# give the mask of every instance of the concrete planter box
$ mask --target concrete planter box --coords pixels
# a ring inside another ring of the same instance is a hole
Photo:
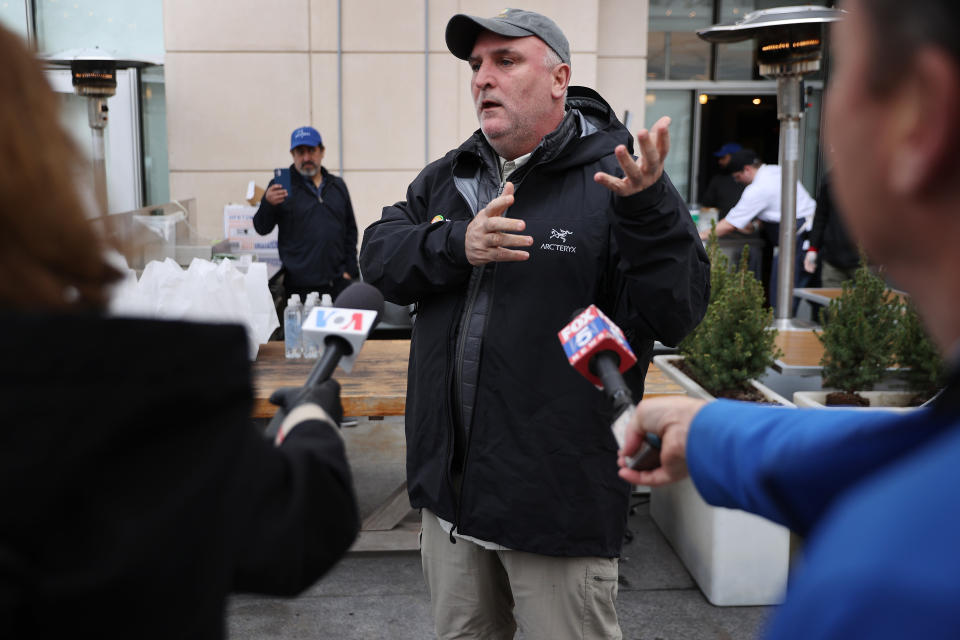
[[[676,363],[684,360],[684,356],[674,355],[662,355],[653,357],[654,363],[667,375],[683,387],[689,396],[709,401],[716,399],[700,385],[676,367]],[[756,380],[750,380],[751,384],[767,398],[770,402],[791,407],[795,406],[792,402],[765,385]]]
[[[743,511],[710,506],[704,501],[689,478],[681,482],[651,489],[651,515],[709,601],[718,606],[774,605],[781,602],[785,591],[790,557],[790,531],[784,527]],[[715,399],[699,385],[681,372],[673,364],[683,356],[657,356],[653,360],[664,373],[674,378],[691,396],[710,400]],[[754,385],[772,401],[789,407],[794,405],[759,383]]]
[[[858,393],[872,403],[869,407],[849,407],[845,406],[827,407],[826,398],[830,390],[820,391],[798,391],[793,394],[794,402],[798,407],[819,408],[849,408],[870,411],[883,411],[906,412],[913,411],[919,407],[905,406],[917,393],[909,391],[862,391]]]

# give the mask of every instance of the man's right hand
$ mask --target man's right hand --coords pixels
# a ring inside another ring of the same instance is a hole
[[[526,251],[510,249],[509,247],[527,247],[533,245],[533,237],[517,234],[525,229],[525,221],[503,217],[504,212],[514,203],[514,187],[512,183],[507,182],[501,195],[493,200],[477,214],[467,227],[465,239],[465,249],[467,258],[471,265],[478,266],[491,262],[507,262],[528,260],[530,254]]]
[[[695,416],[706,403],[702,400],[686,397],[662,397],[645,400],[639,403],[628,426],[624,445],[619,454],[620,476],[632,484],[659,486],[671,483],[687,477],[686,448],[690,426]],[[642,443],[645,433],[651,433],[660,437],[662,444],[660,454],[661,466],[649,471],[635,471],[625,467],[627,457],[635,455]]]
[[[275,206],[281,203],[286,199],[288,192],[279,184],[274,184],[269,186],[264,195],[264,197],[269,204]]]

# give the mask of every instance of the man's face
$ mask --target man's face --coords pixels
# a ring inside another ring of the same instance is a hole
[[[549,50],[538,37],[507,38],[484,30],[477,38],[468,63],[473,71],[471,89],[475,107],[482,131],[497,151],[505,145],[529,147],[525,153],[532,149],[544,135],[556,126],[557,122],[548,122],[554,109],[553,75],[543,62]]]
[[[731,154],[727,154],[718,158],[718,166],[725,169],[731,160]]]
[[[751,165],[746,165],[739,171],[734,172],[731,174],[735,181],[740,184],[747,185],[751,184],[755,177],[757,169]]]
[[[308,177],[313,177],[319,172],[324,154],[324,149],[319,146],[298,145],[291,152],[296,170],[302,175]]]
[[[869,68],[871,37],[865,3],[860,0],[851,0],[844,5],[849,12],[845,19],[835,25],[832,41],[833,63],[829,87],[826,93],[825,139],[834,151],[833,185],[836,203],[854,239],[862,244],[872,260],[887,264],[895,255],[903,239],[897,237],[902,231],[903,220],[898,220],[895,202],[885,185],[893,157],[885,136],[891,127],[892,102],[870,92],[867,85],[867,72]]]

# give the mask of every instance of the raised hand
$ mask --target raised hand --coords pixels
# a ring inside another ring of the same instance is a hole
[[[669,150],[669,133],[668,128],[671,121],[667,115],[659,119],[650,130],[642,129],[637,135],[639,155],[636,161],[631,157],[625,145],[618,145],[615,149],[614,153],[625,175],[622,179],[603,172],[597,172],[594,177],[595,181],[603,185],[618,195],[627,196],[640,192],[655,183],[662,175],[664,162]]]

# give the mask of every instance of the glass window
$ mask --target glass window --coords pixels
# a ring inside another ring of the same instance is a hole
[[[97,46],[113,55],[121,58],[152,59],[162,60],[164,54],[162,0],[72,0],[68,2],[61,0],[35,0],[38,42],[40,52],[48,54],[57,53],[67,50]]]
[[[27,22],[28,2],[25,0],[0,0],[0,24],[26,38],[28,37],[28,20]]]
[[[145,205],[161,204],[169,201],[169,173],[167,145],[165,93],[164,71],[162,67],[148,67],[141,73],[141,96],[143,131],[143,155],[146,198]]]
[[[691,147],[693,92],[678,90],[657,90],[646,93],[645,127],[651,127],[661,116],[670,116],[672,121],[670,128],[670,141],[671,151],[665,160],[665,170],[683,198],[689,200],[690,170],[690,151]]]
[[[662,32],[654,32],[652,31],[648,33],[648,44],[647,75],[648,79],[662,79],[666,77],[666,33]]]
[[[804,93],[805,109],[802,122],[801,136],[803,137],[803,150],[801,182],[811,195],[816,197],[819,154],[820,152],[821,117],[823,90],[819,89],[808,88]]]
[[[649,10],[648,59],[648,78],[680,80],[709,79],[710,45],[696,36],[695,31],[713,24],[713,0],[650,0]]]

